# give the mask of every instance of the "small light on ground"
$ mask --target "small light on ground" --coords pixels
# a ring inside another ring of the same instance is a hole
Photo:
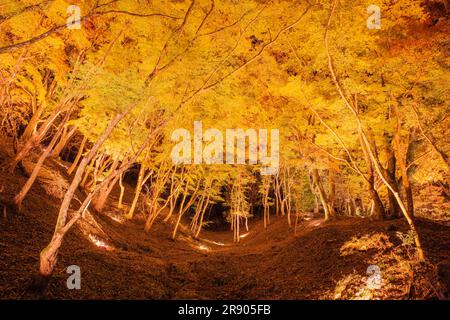
[[[123,223],[124,221],[124,220],[118,217],[114,216],[110,216],[111,219],[119,223]]]
[[[103,249],[107,250],[111,250],[114,249],[103,241],[99,239],[94,235],[90,234],[89,237],[90,240],[97,246]]]

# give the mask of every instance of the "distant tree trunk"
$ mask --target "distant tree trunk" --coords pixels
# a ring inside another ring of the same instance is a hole
[[[384,205],[378,193],[374,187],[373,183],[369,183],[368,186],[368,191],[371,201],[373,201],[371,213],[376,219],[383,220],[385,212]]]
[[[333,163],[330,159],[329,161],[328,171],[329,187],[328,201],[330,208],[330,210],[335,210],[335,201],[336,189],[335,185],[336,181],[336,171]]]
[[[91,190],[94,188],[98,181],[104,179],[102,178],[107,167],[111,161],[111,157],[103,153],[97,158],[95,167],[94,168],[93,177],[85,187],[86,189]]]
[[[109,184],[106,188],[106,186],[104,187],[106,190],[102,192],[97,201],[95,205],[95,207],[96,211],[101,212],[102,212],[107,200],[109,195],[119,179],[119,176],[116,176]]]
[[[359,133],[359,139],[367,167],[367,172],[366,183],[368,192],[370,197],[373,202],[373,208],[372,213],[375,218],[381,220],[385,219],[385,210],[384,205],[375,187],[375,179],[373,167],[367,147],[365,144],[361,133]],[[375,149],[375,145],[373,137],[370,137],[371,143],[373,148]]]
[[[288,225],[291,226],[291,179],[289,167],[286,166],[285,171],[284,177],[283,181],[284,181],[283,185],[284,195],[283,201],[285,202],[285,209],[286,209]]]
[[[89,163],[84,173],[82,180],[80,184],[80,186],[84,188],[87,182],[87,180],[95,165],[96,160],[97,156],[94,156],[90,162]]]
[[[137,204],[142,188],[142,187],[148,178],[150,176],[145,177],[145,166],[141,164],[140,170],[138,176],[138,180],[135,188],[135,192],[133,200],[130,208],[126,216],[126,219],[132,219],[134,215],[134,212],[136,208]]]
[[[151,198],[150,211],[147,217],[146,223],[145,224],[144,229],[147,233],[150,230],[160,213],[165,209],[169,202],[169,199],[166,200],[164,204],[160,206],[159,201],[160,197],[164,190],[164,186],[166,185],[168,177],[170,173],[171,168],[165,167],[164,168],[160,167],[159,171],[156,177],[155,181],[152,181],[151,194]]]
[[[171,181],[169,201],[169,212],[165,218],[164,217],[164,222],[166,222],[170,219],[174,212],[177,200],[181,191],[182,185],[183,184],[185,179],[184,176],[184,169],[182,169],[180,177],[180,179],[175,182],[176,168],[177,167],[175,167],[172,174]]]
[[[44,110],[44,104],[40,103],[30,120],[21,138],[22,141],[26,141],[32,137],[36,132],[36,130],[39,120],[41,117]],[[32,103],[35,107],[37,105],[37,101],[35,93],[32,99]]]
[[[397,161],[401,176],[401,181],[403,189],[404,189],[407,206],[407,211],[411,218],[414,218],[414,202],[412,189],[409,178],[408,172],[408,168],[407,163],[412,157],[411,145],[413,144],[415,130],[411,129],[406,137],[402,138],[401,133],[401,116],[398,109],[398,102],[394,99],[394,109],[396,116],[397,121],[396,130],[394,136],[394,150],[396,154]]]
[[[125,188],[123,184],[123,172],[120,176],[119,180],[120,190],[120,194],[118,204],[118,209],[122,209],[123,207],[123,199]]]
[[[61,152],[75,132],[77,128],[74,126],[70,129],[72,130],[67,131],[67,128],[65,128],[62,135],[61,136],[60,140],[53,150],[51,154],[52,157],[58,157]]]
[[[67,172],[69,176],[71,175],[78,164],[78,163],[80,160],[83,153],[84,147],[86,143],[88,137],[84,136],[80,146],[78,150],[77,156],[76,157],[74,161],[68,170],[68,172]]]
[[[117,182],[117,181],[119,177],[118,175],[117,178],[113,179],[109,184],[107,184],[102,188],[101,188],[98,196],[95,200],[95,210],[100,213],[103,209],[106,203],[106,201],[113,188]],[[114,161],[109,171],[110,173],[114,172],[117,168],[119,164],[119,157],[115,157]]]
[[[318,169],[314,168],[313,170],[312,168],[312,173],[313,181],[317,188],[319,195],[319,197],[323,207],[325,216],[325,220],[329,220],[330,218],[334,217],[334,212],[333,208],[331,208],[320,177],[318,171]]]
[[[195,213],[191,221],[191,226],[190,224],[191,230],[194,234],[197,227],[198,220],[201,213],[206,196],[206,190],[203,190],[202,195],[200,199],[195,210]]]
[[[203,222],[205,213],[209,205],[210,195],[210,193],[208,193],[208,195],[204,205],[203,206],[198,224],[198,226],[194,236],[196,238],[198,238],[203,226]]]
[[[263,213],[264,229],[265,227],[266,229],[270,222],[270,214],[269,199],[270,185],[270,181],[268,177],[263,177],[262,195],[263,197]]]
[[[394,151],[390,145],[387,149],[387,174],[386,178],[391,186],[392,186],[395,192],[398,192],[398,186],[396,178],[396,160],[395,156]],[[399,207],[394,194],[395,193],[388,189],[389,210],[391,218],[396,218],[400,217],[399,212]]]
[[[313,211],[314,215],[318,215],[320,211],[320,206],[319,201],[320,201],[317,195],[314,184],[314,180],[311,175],[308,174],[307,176],[311,192],[314,197],[314,206]]]
[[[354,216],[355,214],[355,210],[354,199],[350,196],[346,199],[347,211],[347,215],[350,216]]]
[[[180,205],[177,221],[172,234],[172,239],[175,239],[177,231],[179,227],[182,218],[184,214],[189,208],[192,204],[197,198],[197,194],[200,187],[200,183],[201,181],[199,178],[195,189],[192,193],[191,197],[187,204],[185,206],[185,201],[187,197],[188,193],[188,190],[189,184],[187,181],[183,192],[183,197],[182,201]]]
[[[284,211],[282,199],[281,190],[280,178],[279,173],[275,176],[274,183],[275,181],[274,195],[275,195],[276,215],[276,216],[280,216],[278,215],[284,216]]]
[[[320,200],[317,196],[315,192],[314,195],[314,205],[313,212],[316,216],[317,215],[320,213]]]
[[[415,215],[414,212],[414,204],[413,193],[411,185],[409,179],[406,167],[405,168],[401,168],[402,172],[402,182],[405,193],[406,200],[407,204],[408,213],[412,219]]]

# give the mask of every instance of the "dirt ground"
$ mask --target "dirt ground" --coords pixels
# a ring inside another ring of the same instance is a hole
[[[413,299],[420,298],[435,299],[438,291],[447,297],[450,286],[450,225],[421,219],[416,222],[429,263],[425,266],[415,266],[406,223],[402,220],[376,222],[358,218],[348,218],[327,222],[317,219],[301,221],[296,232],[286,224],[286,217],[274,218],[268,228],[264,229],[260,220],[249,224],[249,233],[244,230],[240,244],[234,244],[232,232],[203,231],[199,240],[192,239],[182,232],[175,242],[171,237],[172,225],[168,223],[156,223],[148,234],[143,231],[143,218],[132,221],[121,221],[122,212],[116,208],[117,193],[103,214],[91,212],[90,220],[76,225],[67,235],[53,276],[44,292],[33,291],[33,278],[37,274],[39,252],[50,240],[61,200],[57,191],[50,189],[43,177],[34,185],[26,199],[21,213],[14,212],[7,204],[25,181],[24,173],[17,169],[13,174],[0,171],[0,299]],[[81,290],[67,290],[66,283],[68,276],[66,267],[77,264],[81,270]],[[379,287],[374,289],[367,286],[370,265],[378,267],[382,279]],[[51,160],[47,166],[65,179],[64,163]],[[126,202],[130,201],[133,188],[127,187]],[[2,153],[0,161],[7,159]]]

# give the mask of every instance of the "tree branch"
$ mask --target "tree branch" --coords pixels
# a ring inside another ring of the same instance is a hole
[[[0,54],[5,53],[11,52],[18,49],[28,46],[37,42],[66,28],[68,24],[63,24],[54,27],[43,33],[21,42],[5,46],[0,48]],[[97,7],[86,15],[80,18],[77,22],[82,22],[92,17],[105,15],[110,14],[124,14],[139,17],[161,17],[171,19],[181,19],[181,18],[168,15],[161,13],[140,14],[126,11],[122,10],[111,10],[98,12],[94,11],[99,7]]]

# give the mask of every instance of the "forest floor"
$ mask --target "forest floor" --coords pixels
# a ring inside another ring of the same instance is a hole
[[[234,245],[232,231],[203,231],[199,240],[194,240],[182,231],[175,241],[171,239],[172,224],[157,222],[149,233],[144,233],[142,216],[132,221],[121,221],[122,212],[115,208],[116,196],[103,214],[91,212],[86,221],[75,226],[66,237],[53,275],[44,293],[33,290],[33,278],[37,274],[39,252],[50,241],[62,196],[54,181],[68,180],[63,167],[68,165],[52,159],[26,199],[21,213],[16,212],[6,205],[27,179],[19,169],[14,173],[0,172],[0,274],[0,299],[385,299],[434,298],[439,294],[447,296],[450,285],[450,228],[448,224],[418,219],[417,225],[429,263],[418,265],[415,261],[406,223],[402,219],[380,222],[357,218],[344,218],[329,222],[316,219],[302,221],[295,230],[287,225],[286,217],[274,218],[265,230],[260,220],[249,224],[249,233],[243,228],[241,243]],[[72,264],[81,268],[81,290],[70,290],[66,288],[67,268]],[[381,283],[371,286],[369,270],[379,270]],[[132,194],[132,188],[128,186],[125,201],[129,201]],[[0,151],[0,162],[6,158]],[[82,197],[81,191],[76,197]]]

